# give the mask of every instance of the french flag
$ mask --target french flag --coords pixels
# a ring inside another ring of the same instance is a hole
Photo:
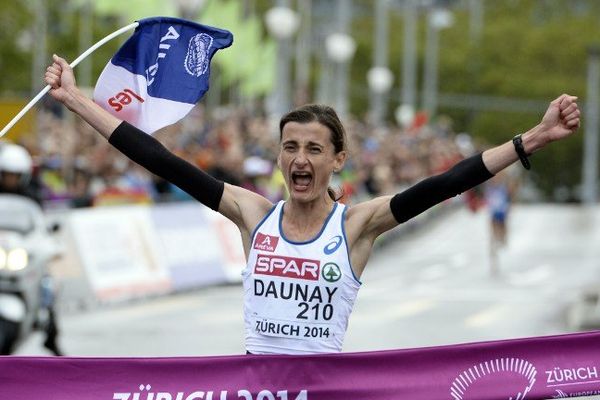
[[[126,41],[106,66],[98,79],[93,96],[95,102],[112,114],[150,134],[165,126],[175,123],[186,115],[202,97],[209,87],[210,61],[217,50],[229,47],[233,41],[233,35],[228,31],[175,18],[157,17],[140,20],[134,34]]]

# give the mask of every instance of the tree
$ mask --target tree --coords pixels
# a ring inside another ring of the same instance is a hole
[[[466,30],[459,28],[466,26],[466,14],[459,15],[459,23],[443,37],[440,72],[441,91],[483,93],[490,95],[527,99],[551,100],[564,92],[576,94],[584,101],[587,76],[587,47],[592,43],[600,42],[600,32],[597,28],[600,6],[597,2],[586,0],[576,2],[565,0],[546,1],[532,0],[523,0],[508,2],[485,2],[487,19],[480,49],[464,44],[469,42]],[[532,157],[534,168],[533,178],[547,195],[551,195],[555,187],[564,186],[572,190],[580,181],[582,142],[582,134],[552,147]],[[489,112],[472,113],[469,117],[448,109],[443,111],[456,116],[462,123],[459,129],[470,132],[492,144],[497,144],[537,123],[544,110],[540,109],[538,114]],[[473,63],[479,64],[476,73],[465,73]]]
[[[468,10],[459,3],[453,8],[455,24],[440,33],[439,93],[475,94],[538,101],[543,105],[564,92],[575,94],[585,101],[587,73],[587,46],[600,42],[600,31],[597,26],[600,15],[600,3],[593,0],[522,0],[500,1],[483,0],[485,9],[485,22],[482,36],[478,42],[473,42],[470,35]],[[441,107],[439,112],[453,117],[455,130],[472,133],[478,140],[492,145],[501,143],[536,124],[545,110],[541,107],[535,114],[528,110],[520,112],[481,111]],[[549,197],[556,186],[565,186],[572,190],[580,182],[582,139],[581,134],[531,157],[534,169],[531,177]],[[370,67],[373,25],[372,13],[362,12],[355,20],[352,32],[370,32],[357,36],[358,48],[352,67],[354,85],[352,111],[360,117],[367,108],[366,70]],[[399,87],[403,23],[400,13],[393,13],[390,17],[390,66],[398,78],[395,86]],[[419,24],[419,71],[423,71],[424,23],[424,12],[421,12]],[[392,93],[389,112],[398,105],[398,93]],[[366,1],[354,0],[361,11],[370,10]]]

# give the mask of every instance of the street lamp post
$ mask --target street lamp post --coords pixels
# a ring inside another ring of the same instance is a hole
[[[80,11],[79,54],[81,54],[93,45],[93,39],[94,5],[92,0],[85,0],[81,7]],[[80,86],[88,88],[92,87],[92,59],[88,58],[79,64],[77,71],[77,80]]]
[[[427,112],[430,117],[434,116],[437,110],[438,82],[438,64],[439,42],[439,31],[449,27],[453,24],[453,15],[449,10],[438,8],[434,8],[428,14],[427,23],[426,38],[424,84],[423,99],[422,108]]]
[[[394,116],[399,126],[406,130],[410,127],[414,120],[415,116],[415,110],[411,105],[407,104],[402,104],[397,107],[394,113]]]
[[[387,109],[387,95],[393,84],[393,74],[387,66],[375,66],[368,71],[367,78],[368,83],[371,93],[371,109],[372,121],[375,126],[379,126],[382,125]]]
[[[312,0],[303,0],[298,2],[299,11],[302,22],[300,32],[298,35],[296,47],[296,70],[295,97],[296,103],[301,104],[308,102],[309,96],[310,64],[312,53],[312,27]]]
[[[332,33],[326,39],[325,44],[328,56],[334,63],[336,72],[334,77],[335,87],[334,103],[337,111],[341,118],[346,117],[348,110],[348,62],[353,56],[356,50],[356,43],[352,37],[344,33]]]
[[[44,68],[47,61],[47,42],[48,12],[45,0],[37,0],[33,2],[33,10],[35,21],[33,28],[32,58],[31,85],[32,96],[38,93],[42,86],[42,77],[44,73]],[[42,115],[37,111],[35,119],[35,126],[38,143],[42,143],[41,121]]]
[[[325,44],[328,57],[334,62],[335,71],[334,75],[335,91],[334,105],[341,118],[347,117],[348,111],[348,98],[349,62],[354,55],[356,48],[356,42],[348,33],[352,15],[352,0],[337,0],[337,32],[331,34],[327,36]]]
[[[268,99],[267,107],[272,118],[278,118],[289,110],[291,105],[290,93],[291,59],[291,52],[290,39],[296,32],[299,26],[299,20],[296,12],[289,8],[289,0],[278,0],[277,6],[268,10],[265,16],[265,21],[269,32],[277,41],[277,53],[276,68],[275,87]]]
[[[388,16],[389,6],[389,0],[377,0],[375,12],[375,23],[376,31],[374,37],[374,66],[368,71],[367,78],[370,90],[370,105],[372,121],[375,126],[381,125],[387,108],[387,93],[390,89],[393,82],[393,76],[388,67],[388,40],[389,20]]]
[[[598,198],[598,153],[599,117],[598,108],[600,104],[599,98],[600,70],[600,46],[594,46],[588,50],[589,57],[588,66],[588,71],[585,128],[582,174],[583,179],[582,186],[582,202],[589,205],[597,203]]]
[[[404,24],[403,54],[402,65],[402,77],[401,104],[414,110],[416,106],[417,78],[417,55],[416,51],[417,29],[417,20],[418,16],[416,0],[404,0],[403,14]]]
[[[33,8],[35,23],[33,26],[33,37],[32,78],[32,86],[31,88],[32,94],[37,94],[41,88],[43,82],[41,78],[44,73],[44,69],[47,62],[47,42],[48,12],[46,2],[43,0],[35,0],[33,3]]]

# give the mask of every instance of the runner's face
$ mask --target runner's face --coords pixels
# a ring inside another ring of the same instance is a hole
[[[343,165],[346,155],[344,151],[336,154],[331,139],[331,132],[327,127],[317,122],[303,123],[289,122],[283,127],[278,164],[284,176],[291,198],[296,200],[309,201],[326,195],[332,172],[340,170]]]

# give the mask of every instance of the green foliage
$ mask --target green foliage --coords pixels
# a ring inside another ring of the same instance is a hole
[[[587,80],[588,46],[600,43],[600,2],[593,0],[481,0],[484,4],[484,25],[479,39],[470,32],[470,16],[467,2],[455,2],[453,27],[440,31],[439,78],[439,93],[474,94],[548,103],[562,93],[575,94],[585,101]],[[524,131],[537,124],[544,110],[534,113],[530,110],[508,112],[468,110],[448,107],[437,110],[452,117],[455,130],[469,132],[480,142],[495,145],[510,139],[515,133]],[[565,186],[572,189],[580,182],[583,128],[578,135],[546,149],[533,157],[534,180],[549,197],[556,186]],[[367,0],[354,0],[356,7],[362,11],[354,20],[352,31],[358,45],[357,52],[352,64],[352,113],[362,117],[368,108],[368,90],[365,75],[371,66],[374,29],[373,14],[373,3]],[[399,7],[390,13],[389,64],[396,77],[395,87],[400,87],[403,40],[403,16]],[[425,13],[421,11],[418,22],[419,30],[417,39],[419,88],[422,88],[425,38]],[[388,120],[393,121],[392,112],[398,105],[400,94],[397,88],[390,95]]]
[[[27,27],[29,26],[31,17],[28,9],[24,2],[13,2],[5,1],[0,3],[0,24],[4,32],[0,37],[0,72],[0,92],[7,96],[29,90],[31,78],[31,71],[23,67],[31,64],[31,55],[27,50],[21,49],[17,43],[21,42],[25,45],[27,41]]]
[[[588,47],[600,43],[600,0],[481,0],[484,5],[484,23],[481,36],[476,41],[470,30],[470,18],[467,1],[452,1],[455,21],[453,26],[440,32],[439,92],[444,93],[473,94],[547,102],[564,92],[576,94],[584,101],[586,97]],[[33,10],[34,1],[2,2],[0,6],[0,21],[4,34],[0,36],[0,97],[13,97],[18,94],[26,99],[31,91],[33,49],[25,45],[27,36],[32,37],[35,20]],[[477,111],[446,107],[438,111],[453,118],[455,131],[471,132],[480,142],[495,144],[508,140],[514,133],[526,130],[538,122],[542,112],[532,113],[528,110],[521,112]],[[372,65],[374,25],[374,0],[353,0],[355,7],[354,19],[350,32],[357,42],[357,51],[351,66],[351,112],[363,117],[370,106],[366,75]],[[580,182],[582,131],[578,136],[552,146],[532,158],[537,182],[549,196],[557,184],[573,188]],[[41,0],[47,5],[48,13],[47,59],[55,52],[72,61],[80,52],[79,34],[82,0]],[[389,97],[388,121],[393,121],[393,110],[399,105],[403,39],[403,18],[399,1],[390,10],[389,66],[396,78],[394,88]],[[131,21],[127,17],[103,13],[95,15],[93,22],[93,43]],[[86,62],[93,62],[93,79],[98,76],[108,60],[126,39],[125,35],[99,48]],[[421,88],[425,35],[425,14],[421,11],[418,23],[418,72]],[[275,3],[271,0],[255,0],[243,3],[257,13],[257,22],[262,25],[264,13]],[[274,50],[263,45],[253,51],[261,54],[264,87],[268,87],[270,80],[266,59]],[[256,47],[249,38],[256,35],[257,27],[249,27],[245,30],[240,26],[237,40],[242,44],[246,38],[245,51]],[[312,86],[317,87],[319,71],[318,62],[313,62]],[[254,63],[248,57],[243,68],[250,70]],[[335,15],[318,17],[334,22]],[[122,3],[111,0],[120,9]],[[98,6],[109,2],[94,2]],[[255,90],[247,87],[241,90]]]
[[[35,17],[32,5],[25,2],[0,2],[0,21],[6,34],[0,36],[0,69],[2,73],[0,77],[0,96],[7,97],[12,94],[27,98],[31,92],[32,80],[33,46]],[[80,54],[80,46],[78,36],[80,25],[80,8],[73,2],[62,0],[45,0],[47,8],[47,29],[48,33],[46,37],[47,63],[51,63],[51,54],[56,53],[71,61]],[[93,62],[93,76],[97,77],[109,60],[126,38],[124,37],[110,42],[96,51],[83,62]],[[122,26],[120,21],[113,17],[95,16],[93,22],[93,37],[91,45],[110,33]],[[20,42],[28,44],[25,38],[29,38],[29,46],[19,46]],[[40,76],[40,82],[44,78]]]
[[[244,17],[241,3],[234,0],[225,1],[221,0],[217,1],[213,0],[207,4],[202,12],[202,23],[219,27],[231,31],[234,36],[234,45],[230,47],[213,59],[214,64],[220,66],[220,80],[225,86],[240,85],[240,90],[247,98],[254,98],[266,94],[272,90],[276,58],[276,45],[273,39],[263,33],[261,21],[255,14]]]
[[[588,47],[600,42],[600,30],[597,25],[600,14],[600,2],[589,0],[555,0],[551,1],[533,0],[515,0],[511,1],[485,1],[485,23],[483,33],[478,43],[474,43],[469,34],[469,19],[468,10],[455,10],[455,23],[453,27],[440,33],[440,92],[461,93],[543,101],[548,102],[565,92],[579,96],[581,100],[585,100],[587,79]],[[549,147],[534,156],[532,163],[537,169],[533,179],[549,197],[556,186],[565,186],[572,190],[580,182],[583,128],[580,133],[575,137]],[[504,142],[518,132],[522,132],[536,124],[541,117],[543,109],[538,114],[507,112],[469,112],[448,108],[439,111],[454,117],[456,130],[470,132],[481,141],[493,144]]]

